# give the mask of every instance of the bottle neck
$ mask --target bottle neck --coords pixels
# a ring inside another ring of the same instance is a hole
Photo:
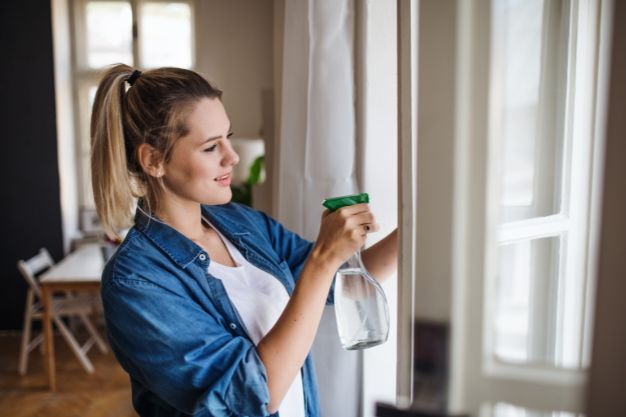
[[[365,268],[362,262],[361,255],[361,251],[359,248],[346,262],[346,266],[344,266],[351,269],[356,268],[358,268],[364,271],[365,271]],[[344,267],[341,268],[344,269]]]

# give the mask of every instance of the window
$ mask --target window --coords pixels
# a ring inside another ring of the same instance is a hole
[[[90,210],[94,206],[90,178],[90,143],[89,126],[93,102],[99,78],[104,68],[112,64],[124,63],[136,68],[145,69],[166,66],[193,68],[195,59],[194,49],[193,2],[189,0],[152,1],[142,0],[111,1],[89,0],[76,0],[73,4],[74,78],[75,99],[77,104],[76,121],[80,198],[81,206]]]
[[[496,218],[497,230],[494,280],[487,280],[490,306],[486,326],[489,337],[485,351],[495,364],[536,366],[546,369],[583,369],[588,361],[582,347],[590,333],[584,317],[591,301],[586,289],[588,277],[586,268],[593,140],[592,129],[576,130],[575,121],[591,119],[592,107],[579,104],[593,102],[592,89],[588,89],[583,65],[577,66],[576,58],[591,62],[583,31],[576,38],[577,17],[587,12],[584,5],[577,7],[576,2],[539,0],[493,0],[491,14],[490,136],[494,149],[491,174],[498,207]]]
[[[415,292],[402,299],[411,304],[410,295],[426,305],[440,293],[451,297],[436,298],[451,329],[449,378],[443,390],[445,413],[490,416],[578,415],[582,411],[589,352],[595,252],[593,239],[598,220],[597,194],[601,132],[595,126],[601,120],[605,93],[601,84],[606,70],[603,31],[610,19],[607,3],[599,0],[471,0],[464,2],[421,2],[419,12],[420,34],[415,63],[408,52],[400,62],[400,126],[400,153],[403,177],[416,173],[415,152],[421,162],[418,177],[433,181],[419,181],[415,200],[402,200],[402,221],[423,216],[422,226],[411,230],[425,243],[419,248],[411,244],[410,235],[403,241],[400,278],[415,283]],[[422,265],[434,264],[431,259],[449,261],[451,271],[412,277],[421,254]],[[416,38],[414,23],[399,34],[400,45]],[[415,180],[401,183],[402,196],[413,196]],[[414,97],[408,93],[409,76],[420,81]],[[411,137],[417,124],[419,134],[416,153]],[[448,192],[452,198],[439,200],[435,209],[429,203]],[[410,336],[411,326],[399,324],[399,332]],[[430,224],[451,225],[449,239],[445,227],[431,228]],[[449,49],[456,52],[450,59],[440,59]],[[442,155],[454,154],[449,165]],[[409,378],[399,379],[404,391]],[[450,23],[452,31],[438,30]],[[455,89],[449,94],[444,91],[449,84]],[[444,71],[452,66],[455,70],[451,76]],[[451,135],[444,128],[454,124]]]

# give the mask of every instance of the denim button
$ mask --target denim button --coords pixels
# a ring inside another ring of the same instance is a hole
[[[206,260],[206,255],[203,253],[202,252],[199,256],[199,259],[202,261]]]
[[[233,330],[235,330],[237,327],[238,326],[234,323],[230,323],[229,327]]]

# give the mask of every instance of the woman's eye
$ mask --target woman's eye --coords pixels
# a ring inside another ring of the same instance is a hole
[[[216,149],[217,145],[214,145],[204,150],[204,152],[212,152]]]

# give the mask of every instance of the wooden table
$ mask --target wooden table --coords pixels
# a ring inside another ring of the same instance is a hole
[[[44,343],[46,355],[46,365],[49,387],[52,392],[56,389],[55,365],[51,307],[53,292],[58,291],[98,292],[100,288],[100,282],[104,263],[101,244],[88,244],[81,247],[67,256],[44,273],[40,278],[40,282],[44,312],[43,320],[44,336]]]

